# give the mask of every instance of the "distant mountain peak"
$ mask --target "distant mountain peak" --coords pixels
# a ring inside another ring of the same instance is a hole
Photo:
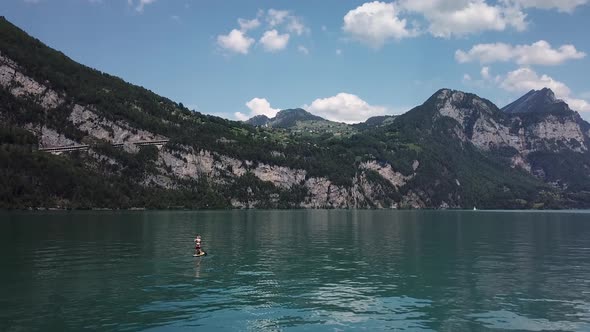
[[[556,99],[554,92],[550,89],[546,87],[538,91],[532,90],[531,91],[531,92],[535,92],[540,95],[546,98],[547,100],[552,102],[561,101],[561,100]]]
[[[456,113],[461,113],[470,112],[475,110],[491,114],[497,111],[497,107],[488,100],[471,93],[445,88],[443,88],[434,93],[425,103],[430,104],[438,111],[444,113],[443,115],[449,115],[447,113],[452,110]]]
[[[506,113],[513,114],[531,113],[571,112],[571,110],[567,104],[562,100],[556,98],[554,92],[548,88],[544,88],[540,90],[532,90],[527,93],[515,101],[501,109]]]
[[[434,98],[438,103],[443,102],[450,102],[451,104],[455,104],[463,102],[467,97],[474,97],[472,96],[478,97],[472,94],[457,90],[450,89],[446,88],[443,88],[434,93],[430,98],[430,99]]]
[[[256,126],[263,126],[267,125],[271,127],[277,127],[286,128],[290,127],[295,126],[298,121],[328,121],[323,118],[315,115],[303,109],[299,108],[293,109],[287,109],[279,111],[273,118],[269,118],[265,116],[261,115],[256,116],[246,121],[246,123]]]
[[[443,89],[440,89],[433,94],[432,97],[436,97],[438,99],[445,99],[450,97],[455,93],[460,91],[446,88],[441,88]]]
[[[282,110],[277,113],[275,117],[275,119],[282,119],[287,117],[291,117],[298,118],[298,120],[324,120],[324,119],[309,112],[301,108],[296,108],[294,109],[288,109]]]

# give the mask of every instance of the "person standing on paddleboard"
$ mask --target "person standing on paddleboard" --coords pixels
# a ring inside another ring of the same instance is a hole
[[[198,233],[194,241],[195,243],[195,255],[201,255],[202,252],[201,247],[201,237]]]

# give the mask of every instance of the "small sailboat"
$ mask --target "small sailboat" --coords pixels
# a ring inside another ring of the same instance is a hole
[[[473,209],[475,211],[478,209],[474,206]]]

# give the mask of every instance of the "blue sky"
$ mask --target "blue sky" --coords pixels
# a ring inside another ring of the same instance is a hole
[[[302,107],[332,120],[351,122],[361,121],[372,115],[400,113],[420,104],[437,90],[444,87],[473,92],[494,102],[501,107],[533,88],[550,87],[585,118],[590,118],[590,37],[590,0],[403,0],[375,2],[340,0],[260,1],[138,0],[3,0],[0,4],[0,14],[35,37],[79,62],[117,76],[202,112],[232,119],[242,119],[258,114],[273,115],[278,109]]]

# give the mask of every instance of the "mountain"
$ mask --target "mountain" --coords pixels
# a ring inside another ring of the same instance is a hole
[[[276,128],[288,128],[295,127],[300,122],[309,122],[313,121],[318,122],[331,122],[318,116],[316,116],[302,109],[298,108],[299,109],[290,109],[282,110],[277,113],[275,117],[269,118],[263,115],[259,115],[252,118],[245,122],[249,124],[255,126],[268,126]]]
[[[260,127],[265,126],[269,125],[268,124],[271,120],[267,116],[263,115],[258,115],[251,118],[244,122],[250,125]]]
[[[282,128],[287,128],[296,126],[298,122],[321,121],[328,121],[318,116],[316,116],[302,109],[286,109],[278,112],[274,118],[270,119],[269,124],[271,127]]]
[[[291,136],[304,137],[315,137],[324,135],[346,137],[356,133],[355,128],[346,124],[327,120],[321,117],[312,114],[302,109],[299,108],[295,109],[288,109],[279,111],[274,118],[269,118],[263,115],[256,116],[244,122],[257,127],[262,127],[271,128],[279,130],[285,130],[289,132]]]
[[[514,168],[519,168],[553,186],[565,190],[575,196],[586,196],[590,189],[590,125],[580,117],[578,113],[571,110],[565,102],[556,99],[551,89],[532,91],[500,111],[490,101],[481,102],[469,95],[455,91],[443,91],[444,98],[439,96],[437,108],[441,110],[440,114],[455,119],[458,125],[455,129],[456,138],[462,141],[468,141],[479,149],[495,155],[498,160],[502,160]],[[459,107],[448,101],[463,101]],[[471,98],[471,105],[463,103]]]
[[[201,114],[143,88],[77,63],[33,38],[1,17],[0,22],[0,208],[309,208],[461,208],[561,208],[590,206],[589,125],[575,112],[504,112],[489,101],[472,94],[442,88],[422,104],[395,118],[374,119],[362,126],[331,122],[299,109],[280,111],[274,119],[260,117],[249,124]],[[518,109],[539,109],[538,102],[528,108],[526,98]]]
[[[376,116],[368,118],[365,122],[354,124],[353,127],[360,129],[368,129],[370,128],[382,126],[390,124],[395,120],[397,116],[395,115],[386,115],[382,116]]]
[[[512,114],[536,112],[547,113],[563,113],[565,112],[570,113],[572,112],[567,104],[563,101],[556,98],[552,90],[544,87],[542,90],[532,90],[512,103],[502,108],[502,111]]]

